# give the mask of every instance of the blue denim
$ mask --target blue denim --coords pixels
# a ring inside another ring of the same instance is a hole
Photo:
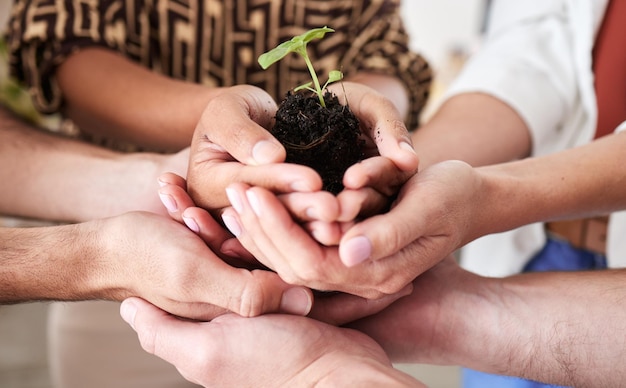
[[[603,269],[607,268],[606,256],[573,247],[568,243],[557,239],[549,238],[543,249],[532,258],[524,268],[522,272],[561,271],[569,271]],[[462,387],[467,388],[557,388],[561,386],[546,384],[520,378],[488,374],[468,369],[462,369]]]

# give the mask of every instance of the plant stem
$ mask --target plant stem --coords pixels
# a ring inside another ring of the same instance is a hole
[[[323,98],[322,90],[317,76],[315,72],[314,68],[307,54],[306,55],[306,50],[305,48],[303,57],[308,68],[314,83],[316,91],[320,101],[320,103],[322,107],[326,107],[325,102]]]

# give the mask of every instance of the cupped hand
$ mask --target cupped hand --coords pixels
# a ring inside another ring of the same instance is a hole
[[[362,381],[362,375],[371,377],[370,385],[379,374],[384,369],[386,384],[390,383],[389,377],[407,382],[406,376],[399,376],[378,344],[363,334],[353,330],[331,326],[309,318],[275,314],[246,318],[230,314],[223,315],[210,322],[193,322],[180,320],[136,297],[122,302],[120,314],[136,330],[143,349],[173,364],[187,380],[205,386],[316,386],[324,382],[333,386],[352,385],[347,381]],[[370,369],[377,371],[376,375],[371,375]],[[418,383],[413,380],[411,385]]]
[[[321,290],[341,291],[370,299],[378,298],[398,292],[414,279],[416,271],[410,267],[412,257],[403,257],[398,260],[374,260],[352,268],[346,267],[340,260],[338,246],[323,246],[311,237],[307,230],[293,219],[288,211],[274,194],[260,187],[252,187],[242,184],[232,184],[227,189],[232,208],[227,208],[222,215],[225,224],[247,250],[266,266],[276,271],[286,282]]]
[[[417,275],[430,268],[455,250],[478,236],[475,221],[480,219],[485,201],[481,200],[484,190],[479,174],[468,164],[458,161],[448,161],[430,167],[413,176],[401,189],[397,198],[389,212],[371,217],[356,224],[343,235],[339,247],[339,252],[342,262],[349,266],[354,266],[361,263],[381,260],[385,262],[396,261],[410,266],[412,274]]]
[[[228,205],[224,189],[230,182],[242,182],[252,185],[265,187],[275,192],[308,192],[320,190],[322,186],[321,178],[313,169],[303,166],[282,163],[285,159],[285,149],[268,131],[276,111],[276,104],[268,94],[259,88],[247,85],[240,85],[225,89],[208,104],[204,111],[193,135],[187,180],[189,193],[197,205],[208,210],[220,209]]]
[[[196,207],[185,190],[186,185],[184,178],[172,173],[165,173],[158,178],[162,186],[159,192],[161,196],[167,196],[175,205],[176,210],[170,213],[173,218],[184,223],[197,234],[226,262],[253,269],[261,265],[240,243],[232,234],[221,228],[206,210]],[[314,304],[309,316],[330,324],[339,325],[377,313],[398,299],[410,293],[413,285],[409,284],[398,292],[375,300],[371,300],[344,293],[321,293],[316,296]],[[289,196],[295,196],[298,194],[290,194]]]
[[[192,142],[188,176],[189,193],[197,205],[209,210],[220,209],[228,204],[223,190],[229,183],[240,182],[265,188],[275,193],[314,192],[320,190],[322,185],[321,178],[313,169],[299,165],[281,163],[285,160],[285,148],[268,132],[277,108],[275,103],[268,94],[258,88],[246,84],[225,89],[208,104],[197,126]],[[392,162],[394,168],[379,168],[381,179],[372,179],[371,175],[362,177],[364,169],[356,169],[346,181],[350,190],[362,190],[367,185],[375,189],[362,193],[370,199],[362,203],[375,209],[388,205],[388,198],[398,186],[417,170],[418,159],[411,145],[411,139],[394,105],[380,94],[369,87],[356,83],[344,82],[342,88],[333,91],[348,101],[350,107],[360,120],[367,156],[371,157],[379,155]],[[360,214],[362,209],[348,208],[349,214]]]
[[[281,280],[275,273],[265,270],[251,270],[233,267],[214,254],[201,238],[179,223],[166,217],[148,213],[136,212],[93,222],[94,236],[99,236],[103,248],[94,253],[97,261],[104,267],[102,276],[97,277],[104,288],[110,290],[110,298],[118,300],[131,296],[139,296],[173,314],[194,319],[210,319],[229,310],[246,317],[271,312],[285,312],[303,315],[309,313],[312,303],[312,292],[307,288],[291,286]],[[204,234],[211,234],[211,230],[205,230]]]

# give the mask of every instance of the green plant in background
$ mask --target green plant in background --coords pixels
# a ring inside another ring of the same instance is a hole
[[[0,103],[21,117],[37,125],[41,125],[45,122],[42,117],[37,111],[33,105],[31,98],[26,89],[15,80],[9,76],[8,55],[7,43],[0,37]]]
[[[262,68],[266,69],[274,63],[282,59],[290,53],[295,53],[300,55],[304,59],[313,81],[295,88],[294,91],[307,89],[317,94],[321,104],[324,108],[326,105],[323,96],[323,92],[327,85],[331,83],[343,79],[343,74],[338,70],[333,70],[329,72],[329,77],[322,88],[317,75],[307,52],[307,44],[314,39],[322,39],[327,32],[334,32],[334,30],[325,26],[326,27],[312,29],[300,35],[294,37],[290,40],[282,43],[275,48],[259,56],[258,61]],[[310,87],[314,84],[314,88]]]

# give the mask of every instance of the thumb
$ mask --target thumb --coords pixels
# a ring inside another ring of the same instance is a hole
[[[180,320],[142,299],[134,296],[123,301],[120,306],[120,316],[137,332],[142,348],[149,353],[156,355],[167,360],[166,356],[169,352],[169,345],[176,342],[173,337],[178,336],[183,332],[179,330],[184,327],[185,322]]]

